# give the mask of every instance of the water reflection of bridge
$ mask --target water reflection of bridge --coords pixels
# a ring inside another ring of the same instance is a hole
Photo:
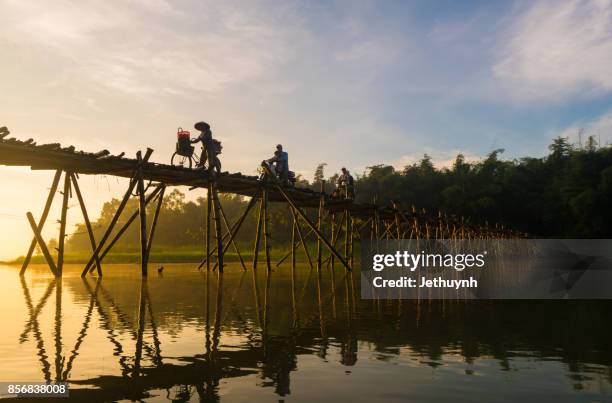
[[[297,369],[299,355],[314,354],[329,360],[329,348],[341,352],[335,359],[348,368],[358,362],[358,342],[367,342],[384,360],[403,354],[414,354],[422,365],[436,366],[443,365],[445,351],[449,349],[459,352],[468,363],[479,357],[495,357],[501,370],[515,370],[513,360],[522,350],[527,357],[559,360],[567,365],[568,375],[592,371],[606,371],[599,374],[612,382],[612,352],[600,320],[610,308],[607,302],[576,302],[560,308],[558,302],[542,301],[495,302],[491,301],[356,301],[350,272],[338,278],[333,288],[330,278],[319,276],[316,271],[307,271],[301,280],[293,273],[277,271],[263,273],[257,280],[247,272],[230,272],[223,274],[210,272],[196,273],[192,277],[128,279],[109,276],[95,281],[73,277],[50,280],[37,302],[33,300],[25,279],[21,279],[29,316],[20,339],[23,343],[31,336],[36,346],[43,379],[48,381],[65,380],[88,389],[72,389],[72,397],[94,400],[139,399],[161,390],[177,400],[197,395],[203,400],[219,400],[219,386],[222,379],[255,375],[262,379],[260,386],[273,388],[276,394],[283,396],[291,393],[291,372]],[[70,375],[79,364],[79,353],[91,332],[94,317],[111,348],[121,374],[75,380]],[[185,327],[195,327],[201,338],[201,350],[176,358],[163,353],[161,332],[173,332],[178,336]],[[62,334],[62,295],[67,292],[86,310],[74,345],[65,347],[68,337]],[[52,316],[54,324],[52,340],[44,340],[39,321],[42,313]],[[245,336],[239,347],[223,348],[222,340],[227,331]],[[176,295],[182,295],[186,303],[179,308],[175,305]],[[281,286],[271,287],[272,280],[281,281]],[[50,307],[55,299],[55,313]],[[572,318],[572,326],[568,326],[568,318]]]
[[[140,399],[147,396],[147,391],[164,389],[175,401],[187,400],[194,394],[207,401],[217,400],[219,381],[224,378],[238,377],[261,372],[262,379],[269,379],[277,394],[282,396],[290,393],[290,372],[296,369],[298,353],[306,353],[298,345],[311,345],[316,338],[327,337],[323,316],[309,315],[299,319],[297,304],[301,297],[292,276],[292,325],[290,337],[278,337],[269,333],[271,277],[270,272],[266,275],[263,290],[259,289],[257,278],[253,277],[251,290],[255,299],[254,321],[260,331],[249,342],[249,349],[223,350],[219,348],[223,323],[227,316],[239,308],[236,304],[242,300],[237,294],[245,289],[246,272],[241,273],[239,284],[227,298],[224,311],[224,273],[205,272],[206,289],[202,315],[203,327],[203,351],[199,354],[179,358],[180,363],[165,362],[158,333],[158,324],[146,277],[139,281],[136,317],[125,312],[121,304],[103,284],[112,280],[99,278],[94,282],[86,278],[80,279],[81,286],[72,278],[58,278],[50,280],[39,300],[34,302],[25,279],[20,278],[29,317],[19,340],[23,344],[31,333],[35,342],[43,379],[48,382],[63,382],[69,380],[72,385],[81,385],[88,388],[71,390],[71,396],[91,400]],[[121,370],[121,376],[106,375],[84,380],[70,380],[71,371],[77,363],[80,349],[87,337],[93,315],[96,314]],[[62,336],[62,291],[68,280],[71,292],[83,302],[87,300],[87,310],[74,345],[69,352],[64,351]],[[46,345],[40,328],[39,317],[52,298],[55,293],[55,308],[52,346]],[[348,337],[341,362],[345,365],[353,365],[356,360],[356,337]],[[351,275],[347,274],[343,280],[348,325],[349,332],[353,307],[349,297],[353,292]],[[330,290],[326,295],[321,292],[321,277],[317,281],[319,315],[323,315],[323,306],[336,299],[336,289]],[[315,320],[319,320],[319,333],[300,332],[300,328],[308,328]],[[126,343],[122,339],[126,334],[134,344],[133,355],[127,353]],[[150,329],[150,340],[146,340],[145,329]],[[326,356],[323,348],[319,355]]]

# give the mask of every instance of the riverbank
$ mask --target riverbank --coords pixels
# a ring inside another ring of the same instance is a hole
[[[203,250],[199,250],[194,248],[188,249],[164,250],[152,250],[149,261],[152,263],[197,263],[201,262],[205,254]],[[140,263],[140,250],[128,250],[122,251],[112,252],[105,256],[103,263]],[[76,252],[67,252],[64,256],[64,262],[67,264],[86,264],[89,260],[91,256],[91,251],[78,251]],[[285,247],[271,248],[270,253],[272,262],[274,265],[282,258],[288,254],[289,246]],[[242,257],[245,262],[251,262],[253,258],[252,246],[243,245],[239,245],[240,252]],[[233,247],[231,247],[224,255],[225,262],[238,262],[239,258]],[[0,262],[1,264],[14,265],[21,265],[26,257],[21,256],[13,260]],[[43,255],[34,255],[31,260],[31,264],[42,264],[46,263],[45,259]],[[316,253],[314,248],[309,248],[310,256],[314,258]],[[260,260],[263,256],[263,245],[260,245]],[[298,250],[298,255],[303,255],[303,251],[300,246]]]

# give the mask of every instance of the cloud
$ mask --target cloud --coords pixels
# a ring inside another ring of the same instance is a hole
[[[606,113],[592,120],[585,120],[576,122],[570,126],[560,131],[554,132],[553,137],[559,136],[568,138],[570,142],[577,144],[581,142],[584,144],[589,136],[594,136],[595,140],[602,146],[607,145],[612,143],[612,109]]]
[[[564,2],[544,0],[529,4],[530,8],[520,14],[513,20],[501,46],[502,51],[493,67],[493,74],[512,98],[519,100],[545,100],[557,102],[569,102],[571,97],[593,97],[612,91],[612,0],[575,0]]]
[[[460,154],[464,156],[464,161],[471,163],[479,162],[486,157],[479,155],[455,149],[456,150],[442,151],[433,148],[429,148],[429,150],[423,154],[418,155],[414,154],[404,155],[389,165],[394,166],[398,171],[409,165],[418,164],[423,158],[425,153],[426,154],[431,157],[434,166],[439,169],[448,168],[452,168],[458,155]]]
[[[257,7],[224,7],[206,4],[202,12],[197,12],[198,3],[189,4],[179,10],[160,0],[152,4],[141,2],[124,3],[121,8],[115,3],[58,1],[51,7],[42,7],[36,2],[3,2],[3,23],[0,27],[0,39],[27,46],[37,56],[61,65],[63,69],[107,87],[127,93],[138,94],[171,94],[203,91],[208,93],[217,92],[228,85],[242,82],[258,76],[289,59],[292,55],[291,42],[297,40],[299,20],[286,21],[287,25],[278,25],[281,18],[290,19],[289,13],[277,12],[267,14]],[[293,26],[290,31],[284,26]]]

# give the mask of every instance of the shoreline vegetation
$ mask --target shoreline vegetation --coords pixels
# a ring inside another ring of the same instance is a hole
[[[198,263],[202,261],[205,255],[205,248],[184,248],[173,250],[158,250],[152,249],[149,263]],[[140,251],[135,249],[134,250],[114,251],[105,256],[102,264],[140,263]],[[64,262],[67,264],[86,264],[91,257],[91,251],[82,251],[68,252],[64,256]],[[289,244],[285,248],[277,247],[270,250],[272,266],[274,268],[277,262],[286,255],[289,250]],[[251,249],[253,245],[245,246],[239,245],[240,253],[247,267],[252,266],[253,255]],[[224,255],[224,261],[231,263],[236,263],[240,261],[238,256],[230,245],[230,249]],[[0,264],[11,265],[21,265],[26,257],[20,256],[14,260],[4,261],[0,261]],[[31,259],[31,264],[46,264],[45,258],[40,254],[34,254]],[[260,251],[259,267],[265,266],[265,260],[262,260],[264,254]],[[297,249],[297,255],[299,261],[303,260],[303,250]],[[313,254],[314,250],[309,244],[309,252]],[[211,261],[214,265],[215,259],[214,254]],[[324,259],[329,254],[324,253]],[[285,259],[285,263],[289,262],[289,259]]]

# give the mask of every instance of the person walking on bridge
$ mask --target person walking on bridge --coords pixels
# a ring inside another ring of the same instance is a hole
[[[216,171],[217,175],[221,173],[221,164],[218,155],[221,151],[221,146],[219,141],[213,139],[211,129],[209,124],[203,121],[202,121],[195,124],[195,129],[200,131],[200,135],[196,138],[192,140],[192,143],[202,142],[203,147],[198,167],[203,168],[208,160],[208,166],[207,170],[212,173],[212,172]]]

